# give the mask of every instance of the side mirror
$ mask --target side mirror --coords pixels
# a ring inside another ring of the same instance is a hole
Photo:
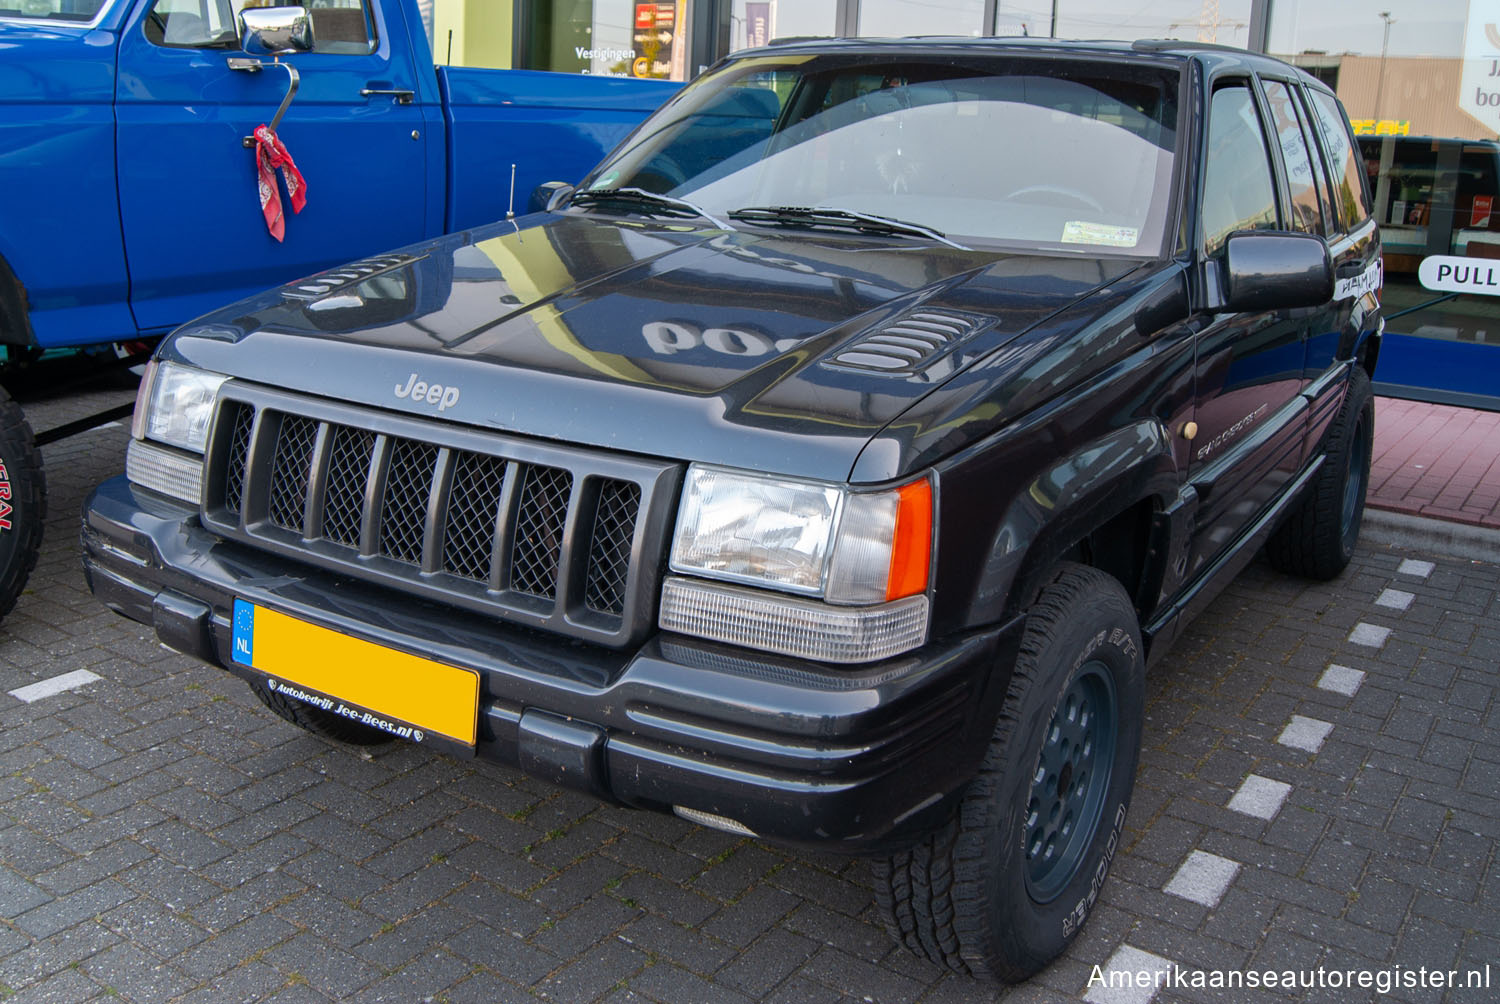
[[[1231,235],[1226,243],[1222,269],[1223,310],[1229,312],[1286,309],[1323,305],[1332,299],[1335,287],[1333,267],[1327,243],[1319,236],[1281,232],[1244,232]]]
[[[530,212],[553,211],[575,192],[574,186],[563,182],[553,181],[540,184],[530,196],[528,207]]]
[[[311,51],[314,44],[312,22],[305,8],[298,6],[247,8],[240,13],[241,42],[245,51],[254,56],[278,56],[290,53]]]

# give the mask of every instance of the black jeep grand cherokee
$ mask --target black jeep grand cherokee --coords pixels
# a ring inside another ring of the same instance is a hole
[[[126,475],[101,485],[87,503],[83,535],[92,590],[113,609],[153,626],[163,642],[240,674],[275,712],[315,733],[362,744],[397,736],[507,763],[561,785],[776,842],[869,854],[892,931],[910,947],[960,971],[1015,981],[1057,957],[1087,918],[1121,839],[1141,735],[1144,665],[1263,543],[1276,566],[1323,578],[1340,573],[1358,534],[1372,446],[1371,373],[1379,344],[1380,246],[1346,120],[1331,92],[1289,66],[1237,51],[1173,43],[1099,44],[909,39],[800,42],[740,53],[684,89],[574,190],[560,185],[538,213],[320,274],[194,322],[165,341],[140,394]]]

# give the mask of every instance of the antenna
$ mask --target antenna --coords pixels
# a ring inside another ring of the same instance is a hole
[[[514,201],[516,168],[516,164],[512,163],[511,168],[510,191],[509,202],[506,219],[511,221],[514,217]]]

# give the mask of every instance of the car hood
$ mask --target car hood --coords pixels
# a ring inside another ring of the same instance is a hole
[[[919,239],[863,238],[816,231],[754,232],[566,213],[533,217],[437,240],[310,277],[201,319],[179,331],[163,354],[241,378],[317,395],[514,433],[616,450],[835,480],[847,478],[861,449],[889,422],[954,375],[1135,266],[1131,261],[961,250]]]

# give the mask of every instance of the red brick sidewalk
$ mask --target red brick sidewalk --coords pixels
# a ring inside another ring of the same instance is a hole
[[[1500,528],[1500,413],[1388,398],[1377,396],[1374,451],[1368,501],[1369,507],[1479,526]]]

